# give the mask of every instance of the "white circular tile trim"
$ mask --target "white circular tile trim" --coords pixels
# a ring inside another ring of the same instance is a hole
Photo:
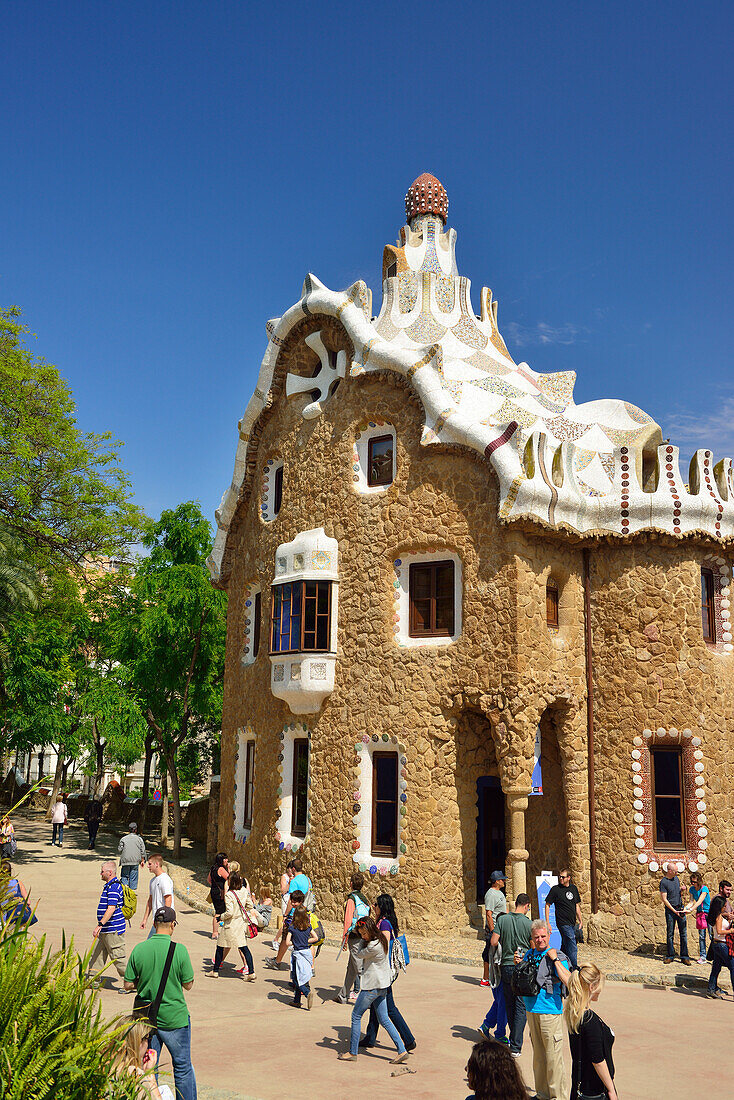
[[[643,744],[643,738],[639,737],[640,736],[635,736],[633,739],[633,745],[636,746],[642,746]]]
[[[641,787],[634,787],[634,793],[637,799],[642,799],[644,792]],[[642,808],[642,804],[640,804],[640,808]]]
[[[694,861],[690,861],[688,865],[688,870],[691,872],[696,872],[698,869],[698,864]]]
[[[638,860],[640,864],[646,864],[648,860],[648,856],[644,853],[639,853],[638,856]]]
[[[639,762],[635,761],[634,763],[633,761],[632,768],[633,772],[638,773],[642,770],[642,766]]]
[[[679,861],[676,865],[677,867],[678,872],[681,873],[685,871],[685,865],[684,863]]]
[[[707,838],[707,827],[702,825],[698,828],[697,832],[699,837],[703,838]]]
[[[658,871],[659,869],[659,864],[655,861],[654,860],[649,863],[649,867],[650,871],[654,873]]]
[[[698,858],[698,861],[701,866],[707,862],[707,856],[704,854],[700,854]]]
[[[697,821],[699,825],[705,825],[707,820],[706,813],[699,813],[697,817]]]
[[[701,800],[697,802],[697,809],[702,812],[706,811],[707,807],[706,802],[702,800]]]
[[[635,748],[636,749],[633,749],[631,754],[633,759],[638,761],[641,757],[641,753],[639,749]]]
[[[637,838],[635,841],[635,846],[639,848],[643,848],[645,845],[645,841],[641,838]]]
[[[703,759],[703,754],[702,750],[698,749],[696,749],[693,754],[694,758],[694,759],[699,761]]]
[[[633,803],[634,809],[637,811],[641,811],[643,808],[643,804],[642,800],[638,798]]]
[[[708,843],[706,839],[700,839],[698,845],[699,849],[702,850],[706,850],[708,846]]]
[[[694,747],[694,748],[698,748],[701,744],[702,742],[700,737],[693,737],[691,742]]]
[[[638,825],[642,824],[644,819],[643,814],[638,812],[634,814],[634,820]],[[643,834],[638,834],[641,835]]]

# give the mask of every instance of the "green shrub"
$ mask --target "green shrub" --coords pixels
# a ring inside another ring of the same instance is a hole
[[[148,1095],[134,1076],[114,1076],[113,1052],[123,1042],[124,1026],[103,1017],[98,997],[85,977],[89,956],[81,959],[73,947],[73,941],[56,951],[46,948],[44,936],[37,942],[25,924],[8,923],[4,918],[17,903],[17,897],[10,902],[4,882],[0,882],[0,1065],[0,1096],[5,1100],[127,1100]]]

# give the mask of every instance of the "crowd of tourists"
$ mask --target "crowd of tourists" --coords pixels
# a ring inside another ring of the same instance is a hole
[[[578,964],[577,943],[583,940],[582,900],[568,870],[562,869],[544,901],[544,917],[530,920],[531,898],[522,892],[509,904],[504,871],[493,871],[485,897],[485,939],[481,985],[491,989],[491,1003],[465,1070],[474,1100],[617,1100],[613,1055],[614,1032],[596,1011],[605,976],[591,963]],[[101,889],[88,964],[91,983],[99,986],[105,979],[95,972],[98,960],[118,973],[121,995],[136,995],[124,1043],[114,1056],[116,1071],[138,1075],[153,1100],[173,1100],[173,1092],[156,1078],[161,1048],[167,1048],[172,1062],[176,1100],[196,1100],[196,1080],[191,1058],[191,1021],[185,997],[195,978],[187,947],[175,941],[176,912],[173,882],[160,855],[148,852],[133,821],[117,846],[119,861],[106,859],[100,866]],[[338,1054],[341,1061],[356,1061],[360,1050],[375,1046],[382,1026],[396,1049],[390,1064],[401,1065],[416,1048],[416,1039],[395,1002],[395,983],[410,961],[392,896],[383,892],[370,902],[362,873],[354,872],[344,902],[341,947],[345,962],[344,981],[332,999],[351,1008],[349,1047]],[[719,998],[718,975],[727,968],[734,988],[734,914],[731,883],[723,879],[713,898],[698,871],[684,888],[672,862],[663,867],[660,892],[666,923],[666,963],[675,959],[674,933],[678,931],[681,961],[688,964],[687,917],[694,916],[699,937],[699,963],[711,962],[707,996]],[[214,953],[206,974],[217,979],[229,952],[235,949],[234,973],[250,983],[257,978],[249,941],[271,924],[273,902],[266,892],[256,898],[240,865],[220,851],[208,872]],[[316,893],[300,859],[290,859],[280,880],[280,921],[265,968],[289,970],[292,1007],[311,1010],[314,1004],[313,978],[325,931],[316,911]],[[13,872],[11,860],[3,857],[0,872],[14,904],[4,919],[35,922],[27,888]],[[151,875],[140,928],[150,927],[148,938],[126,953],[125,934],[136,912],[140,869],[146,865]],[[68,812],[62,795],[53,804],[51,844],[62,846]],[[534,1091],[528,1092],[517,1065],[527,1034],[531,1045]],[[8,817],[1,820],[3,855],[17,852],[15,832]],[[85,817],[92,849],[100,821],[95,807]],[[570,1047],[571,1081],[567,1080],[564,1056],[566,1039]],[[550,946],[554,927],[560,935],[560,948]]]

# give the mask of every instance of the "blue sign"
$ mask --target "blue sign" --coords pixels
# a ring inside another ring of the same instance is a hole
[[[531,780],[531,795],[542,795],[543,791],[542,782],[541,759],[541,733],[540,726],[537,726],[536,732],[534,750],[534,765]]]
[[[162,795],[160,790],[155,790],[153,794],[153,800],[156,802],[160,802],[162,798]]]
[[[545,905],[547,896],[552,886],[556,885],[558,881],[557,877],[550,872],[544,872],[536,878],[539,917],[544,920],[545,914]],[[557,949],[561,949],[561,937],[556,925],[555,914],[555,906],[551,906],[549,914],[549,924],[551,929],[550,946]]]

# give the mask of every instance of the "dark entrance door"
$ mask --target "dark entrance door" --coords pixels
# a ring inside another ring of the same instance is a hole
[[[499,779],[491,776],[484,776],[477,779],[477,903],[482,903],[489,884],[489,878],[493,870],[505,871],[505,801]]]

